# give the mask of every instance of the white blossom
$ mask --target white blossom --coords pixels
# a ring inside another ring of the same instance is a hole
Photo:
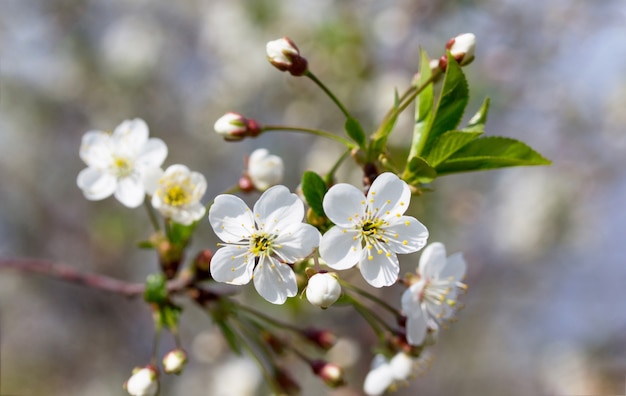
[[[157,187],[152,196],[152,206],[160,212],[163,216],[183,225],[189,225],[198,220],[205,214],[205,208],[200,201],[206,190],[207,186],[205,177],[201,173],[191,171],[184,165],[177,164],[169,166],[159,179]]]
[[[157,394],[159,386],[158,379],[158,374],[157,369],[151,366],[141,368],[137,368],[134,370],[132,375],[124,385],[124,389],[132,396],[154,396]]]
[[[306,297],[311,304],[322,308],[326,308],[335,303],[341,294],[341,287],[335,275],[328,273],[317,273],[308,280],[306,291]]]
[[[476,38],[474,34],[470,33],[465,33],[455,37],[449,41],[453,44],[446,46],[452,56],[458,61],[461,66],[467,65],[473,61],[476,43]]]
[[[366,281],[374,287],[389,286],[398,280],[399,266],[397,254],[413,253],[421,249],[427,243],[428,231],[425,226],[412,216],[403,216],[410,202],[410,191],[407,184],[392,173],[383,173],[374,180],[366,197],[360,190],[349,184],[337,184],[330,188],[323,200],[323,207],[327,216],[336,225],[324,234],[320,243],[320,254],[328,266],[336,270],[347,270],[359,263],[359,268]]]
[[[260,191],[265,191],[270,187],[278,184],[282,182],[284,171],[284,166],[282,158],[275,155],[271,155],[267,149],[261,148],[252,152],[248,160],[248,175],[254,187]]]
[[[163,366],[165,373],[172,374],[180,374],[187,362],[187,356],[186,352],[182,349],[174,349],[166,354],[163,359]]]
[[[290,265],[307,257],[319,245],[320,235],[315,227],[301,222],[304,216],[304,206],[301,200],[284,186],[280,185],[269,188],[263,193],[252,210],[238,197],[226,194],[217,196],[209,212],[209,219],[213,229],[219,238],[224,242],[212,258],[210,270],[215,281],[238,285],[246,284],[252,279],[259,294],[268,301],[275,304],[283,304],[288,297],[296,296],[298,289],[295,275]]]
[[[77,178],[77,185],[83,192],[86,198],[90,200],[101,200],[114,194],[117,200],[126,206],[132,208],[137,207],[143,203],[145,195],[144,174],[160,168],[167,155],[167,147],[163,141],[157,138],[148,138],[149,134],[148,127],[144,121],[138,118],[124,121],[111,133],[100,131],[89,131],[83,136],[80,151],[80,158],[89,166],[80,172]]]
[[[423,372],[429,366],[431,358],[427,352],[423,352],[418,358],[414,357],[403,352],[397,352],[390,360],[381,354],[376,355],[372,363],[371,368],[366,377],[364,383],[364,392],[370,396],[379,396],[383,394],[388,390],[396,390],[398,385],[406,385],[408,380],[412,377]]]
[[[401,302],[403,311],[407,318],[406,328],[408,342],[412,345],[421,345],[424,341],[429,327],[436,330],[442,322],[451,318],[456,308],[459,289],[463,290],[467,288],[461,281],[465,276],[466,264],[461,254],[458,253],[446,258],[446,251],[443,244],[436,242],[427,246],[420,257],[417,280],[403,293]]]

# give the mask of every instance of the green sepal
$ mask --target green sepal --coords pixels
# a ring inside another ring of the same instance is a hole
[[[322,177],[312,171],[306,171],[303,175],[301,185],[303,194],[307,203],[316,215],[321,217],[325,217],[323,206],[323,198],[327,191],[327,186]]]
[[[367,141],[366,140],[366,136],[364,131],[358,120],[350,117],[346,119],[344,127],[348,136],[357,143],[359,147],[365,149]]]
[[[514,139],[502,137],[481,137],[465,145],[442,163],[435,167],[438,175],[442,175],[462,172],[495,169],[506,167],[521,166],[548,165],[552,163],[524,143]]]

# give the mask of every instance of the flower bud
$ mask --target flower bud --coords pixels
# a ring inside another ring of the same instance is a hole
[[[211,279],[210,268],[210,264],[213,256],[213,252],[209,249],[204,249],[198,253],[193,263],[195,272],[195,280],[202,280]]]
[[[182,349],[174,349],[166,354],[163,359],[163,365],[165,373],[170,374],[180,374],[187,362],[187,356],[186,352]]]
[[[274,155],[270,155],[268,149],[256,149],[250,156],[248,160],[248,168],[247,173],[252,183],[257,190],[264,191],[274,185],[278,184],[282,181],[284,172],[284,165],[282,159],[278,156]]]
[[[467,65],[473,61],[476,43],[476,38],[474,34],[470,33],[467,33],[456,36],[455,38],[450,39],[446,45],[446,49],[449,50],[451,55],[456,59],[460,66],[464,66]]]
[[[289,71],[294,76],[301,76],[305,74],[308,68],[308,63],[306,59],[300,56],[300,52],[294,42],[285,37],[283,38],[268,42],[266,46],[267,57],[270,63],[278,69],[282,71]]]
[[[242,140],[246,137],[257,137],[261,132],[259,124],[254,120],[248,119],[237,113],[233,112],[228,112],[218,119],[214,124],[214,128],[217,133],[223,136],[226,141],[237,141]]]
[[[124,385],[124,389],[132,396],[154,396],[157,394],[159,386],[158,379],[158,370],[153,366],[149,365],[143,368],[139,367],[134,369],[132,375]]]
[[[337,337],[331,332],[327,330],[323,330],[312,328],[308,328],[303,331],[303,335],[309,340],[321,348],[325,350],[329,349],[335,345],[337,341]]]
[[[338,365],[321,360],[311,362],[311,367],[314,373],[323,380],[326,385],[330,387],[335,388],[341,386],[345,384],[343,369]]]
[[[309,302],[314,305],[325,309],[337,301],[341,293],[341,287],[336,277],[329,273],[319,273],[314,275],[309,279],[306,291],[306,296]]]

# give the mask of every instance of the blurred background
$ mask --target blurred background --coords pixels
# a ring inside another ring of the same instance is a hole
[[[205,201],[234,184],[244,168],[243,157],[261,146],[283,157],[287,166],[286,185],[295,190],[303,170],[327,171],[342,150],[337,144],[298,134],[271,133],[238,143],[226,143],[213,132],[213,122],[226,111],[236,111],[261,122],[313,127],[341,133],[342,115],[311,81],[276,71],[265,59],[265,42],[287,35],[295,41],[317,75],[360,117],[366,130],[372,130],[393,101],[394,87],[402,91],[416,72],[420,45],[434,58],[442,55],[445,42],[460,33],[474,32],[478,39],[475,62],[465,68],[472,96],[467,112],[473,115],[486,95],[493,99],[486,133],[521,139],[555,162],[551,167],[523,168],[445,177],[433,183],[434,191],[414,200],[412,211],[431,231],[431,241],[445,242],[449,252],[464,251],[468,266],[466,305],[457,322],[441,334],[430,370],[396,395],[624,395],[626,368],[626,132],[626,3],[622,0],[504,0],[399,0],[391,2],[367,0],[181,0],[2,0],[0,10],[0,257],[45,257],[91,271],[139,282],[158,267],[153,252],[134,247],[151,232],[144,209],[129,210],[114,199],[88,203],[76,185],[76,174],[85,167],[78,155],[81,136],[90,129],[111,130],[125,119],[141,117],[170,148],[165,165],[182,163],[205,174],[210,184]],[[142,302],[46,278],[7,271],[0,273],[1,394],[21,395],[120,395],[132,368],[148,362],[152,341],[151,313]],[[181,333],[192,360],[181,377],[163,377],[161,395],[261,395],[268,394],[252,361],[231,356],[209,318],[195,306],[185,303]],[[330,392],[303,367],[289,361],[306,395],[359,395],[372,355],[373,334],[362,319],[345,309],[335,307],[323,312],[311,309],[300,313],[297,321],[332,325],[344,340],[332,357],[349,366],[349,387]],[[392,137],[395,147],[406,145],[411,135],[411,114],[404,115]],[[196,236],[191,253],[216,244],[207,221]],[[342,181],[360,183],[359,169],[346,162],[339,174]],[[403,256],[402,272],[414,271],[419,255]],[[380,294],[399,307],[400,288],[390,288]],[[268,302],[255,300],[256,307],[280,315]],[[161,354],[173,346],[170,338],[164,338]]]

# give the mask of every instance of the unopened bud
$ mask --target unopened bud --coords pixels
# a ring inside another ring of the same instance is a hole
[[[248,167],[247,174],[251,182],[258,191],[266,191],[269,187],[281,183],[284,173],[284,166],[283,161],[279,156],[271,155],[267,149],[261,148],[252,152],[248,160]]]
[[[324,350],[328,350],[336,344],[337,338],[333,333],[327,330],[323,330],[312,328],[308,328],[303,331],[303,335],[309,340],[317,345]]]
[[[237,141],[242,140],[246,137],[256,137],[262,132],[259,125],[254,119],[248,119],[237,113],[233,112],[228,112],[218,119],[214,124],[214,128],[217,133],[223,136],[226,141]]]
[[[128,379],[124,385],[124,389],[132,396],[154,396],[157,394],[159,386],[158,379],[158,371],[153,365],[149,365],[143,368],[139,367],[134,369],[132,376]]]
[[[276,367],[274,374],[274,380],[279,387],[282,392],[286,395],[292,395],[299,394],[300,390],[300,386],[298,384],[289,373],[280,367]]]
[[[308,63],[306,59],[300,55],[299,50],[293,41],[288,38],[285,37],[268,42],[266,46],[267,57],[269,62],[278,69],[282,71],[286,71],[295,76],[301,76],[305,74],[308,68]]]
[[[202,280],[211,279],[210,268],[210,264],[213,256],[213,252],[209,249],[205,249],[199,252],[194,261],[195,277],[198,280]]]
[[[449,40],[446,45],[446,49],[449,50],[451,55],[456,59],[460,66],[464,66],[467,65],[473,61],[476,44],[476,38],[474,34],[470,33],[466,33],[457,36]]]
[[[329,273],[319,273],[314,275],[309,279],[306,291],[306,296],[309,302],[314,305],[325,309],[337,301],[341,294],[341,287],[336,277]]]
[[[321,360],[318,360],[311,363],[311,367],[314,373],[324,381],[324,383],[330,387],[335,388],[341,386],[345,384],[343,369],[338,365]]]
[[[170,374],[180,374],[184,368],[187,362],[187,356],[186,352],[182,349],[174,349],[166,354],[163,359],[163,365],[165,373]]]

